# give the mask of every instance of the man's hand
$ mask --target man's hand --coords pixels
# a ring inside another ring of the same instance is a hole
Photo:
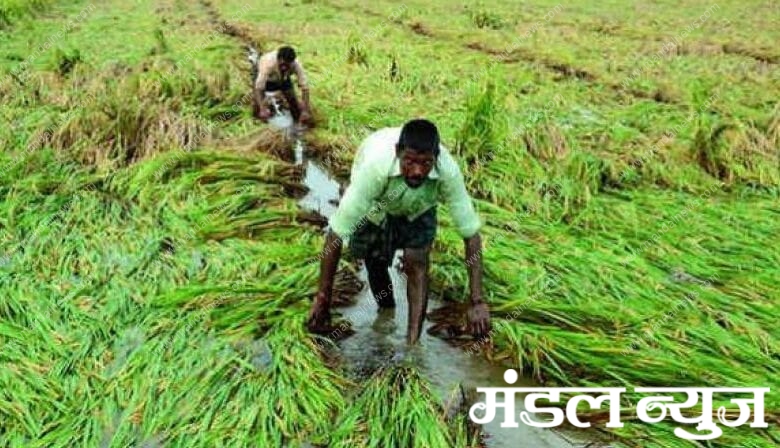
[[[311,115],[308,110],[308,109],[303,108],[301,112],[299,119],[300,123],[308,125],[309,124],[311,119]]]
[[[489,309],[486,303],[482,302],[472,303],[472,306],[468,313],[470,330],[474,337],[478,339],[487,336],[490,331],[490,326]]]
[[[314,299],[314,302],[310,311],[307,323],[308,330],[313,333],[320,333],[330,331],[330,319],[329,302],[326,293],[322,292],[318,292]]]
[[[263,121],[267,123],[271,116],[272,115],[270,109],[266,107],[262,106],[259,109],[259,114],[258,118]]]
[[[320,271],[320,277],[318,291],[314,299],[307,323],[307,326],[310,331],[316,333],[326,333],[330,328],[330,301],[333,288],[333,283],[342,248],[342,240],[333,231],[329,231],[321,254]]]
[[[261,91],[256,88],[253,91],[253,116],[258,119],[262,120],[263,122],[267,122],[271,115],[271,112],[263,98]]]
[[[489,310],[487,306],[482,300],[482,260],[481,237],[478,233],[469,238],[464,240],[466,256],[466,263],[468,267],[470,282],[470,299],[472,306],[468,313],[470,330],[474,337],[480,339],[488,335],[490,329]]]

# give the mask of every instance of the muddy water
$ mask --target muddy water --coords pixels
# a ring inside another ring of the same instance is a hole
[[[303,149],[300,142],[297,142],[295,149],[296,164],[303,164],[305,169],[304,173],[303,183],[309,188],[309,192],[299,202],[302,208],[316,212],[325,217],[329,217],[336,211],[340,190],[340,184],[335,180],[319,165],[314,160],[303,160]]]
[[[506,387],[503,377],[505,368],[489,363],[477,356],[471,355],[437,337],[427,334],[427,330],[433,325],[429,320],[425,322],[423,335],[416,346],[407,351],[405,342],[408,318],[405,278],[394,268],[390,269],[396,301],[396,309],[378,310],[368,286],[365,270],[361,270],[361,279],[366,284],[355,305],[340,310],[343,318],[348,320],[356,333],[340,342],[341,357],[351,368],[355,377],[368,375],[386,364],[411,359],[445,404],[457,401],[459,384],[464,390],[473,391],[480,387]],[[495,421],[483,426],[484,442],[487,447],[525,447],[544,448],[573,447],[572,436],[520,424],[519,428],[500,428],[503,417],[500,410]],[[444,305],[439,301],[430,299],[429,311]],[[514,387],[533,387],[533,383],[520,381]],[[521,399],[517,399],[517,412],[524,410]]]
[[[354,334],[338,342],[340,352],[335,355],[348,369],[350,375],[356,378],[364,378],[380,368],[401,361],[414,363],[444,403],[457,402],[459,384],[465,391],[474,391],[478,387],[506,387],[503,377],[505,368],[488,362],[478,356],[470,355],[463,350],[427,333],[433,324],[429,321],[425,322],[424,330],[418,345],[410,349],[406,347],[408,312],[404,276],[395,268],[390,268],[396,303],[395,309],[379,310],[371,294],[365,269],[361,269],[359,276],[365,285],[354,305],[332,310],[338,318],[345,319],[351,324]],[[500,428],[503,417],[500,409],[494,422],[483,426],[484,442],[487,447],[514,447],[555,448],[581,446],[595,441],[597,435],[579,432],[534,428],[520,423],[519,428]],[[323,167],[312,160],[305,160],[300,142],[295,147],[296,164],[304,164],[305,172],[304,184],[309,188],[309,193],[299,201],[302,207],[328,217],[335,211],[341,185]],[[444,305],[431,297],[428,307],[429,312]],[[535,387],[532,382],[520,379],[514,387]],[[517,413],[524,410],[522,396],[516,400]],[[467,410],[471,403],[466,403]]]

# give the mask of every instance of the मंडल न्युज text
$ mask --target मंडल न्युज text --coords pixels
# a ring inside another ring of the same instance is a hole
[[[714,440],[724,433],[718,424],[731,428],[744,425],[753,417],[750,428],[767,428],[764,412],[764,395],[770,392],[770,388],[758,388],[655,387],[651,388],[634,388],[635,393],[650,393],[655,395],[640,399],[636,407],[636,416],[643,422],[652,424],[660,422],[667,418],[667,413],[676,422],[683,424],[694,424],[698,434],[679,427],[674,430],[675,436],[687,440]],[[485,394],[485,401],[474,403],[469,412],[470,420],[478,424],[490,423],[496,418],[497,408],[504,408],[504,420],[501,424],[501,428],[518,428],[519,424],[516,419],[517,415],[525,425],[542,428],[559,427],[566,420],[577,428],[590,428],[592,423],[580,421],[577,415],[577,408],[580,402],[586,401],[592,409],[599,409],[604,402],[609,402],[609,419],[606,428],[622,428],[620,396],[627,389],[622,387],[570,388],[497,387],[478,387],[476,392]],[[738,405],[739,413],[735,420],[727,419],[728,411],[724,405],[717,409],[717,422],[713,415],[713,396],[715,394],[751,394],[751,398],[730,398],[730,402]],[[550,403],[559,402],[562,393],[579,393],[567,401],[565,408],[553,407],[538,407],[535,403],[538,398],[548,399]],[[518,414],[515,409],[515,396],[519,393],[527,394],[524,400],[525,409]],[[508,369],[504,375],[505,381],[511,385],[519,379],[515,369]],[[535,413],[544,413],[553,415],[551,421],[534,421],[530,415]],[[675,403],[674,393],[687,393],[687,400],[682,403]],[[699,416],[689,417],[683,415],[683,409],[690,409]],[[650,416],[649,411],[660,411],[660,416]],[[701,395],[700,412],[695,408]],[[505,394],[502,402],[497,401],[499,394]],[[476,414],[482,410],[482,417]]]

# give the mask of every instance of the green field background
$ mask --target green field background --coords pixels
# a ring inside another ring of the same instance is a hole
[[[389,371],[356,385],[327,363],[303,325],[316,286],[323,238],[295,202],[300,190],[294,166],[268,147],[251,143],[261,128],[251,115],[246,44],[265,50],[293,44],[310,78],[317,126],[306,138],[308,147],[342,178],[347,177],[355,147],[372,130],[424,115],[438,124],[444,143],[456,154],[483,220],[485,295],[493,314],[492,351],[471,347],[473,354],[522,369],[526,376],[546,386],[707,387],[772,387],[765,404],[769,429],[725,428],[721,439],[693,444],[674,436],[674,422],[652,425],[634,421],[608,433],[617,447],[771,447],[780,445],[779,350],[780,276],[780,7],[777,2],[621,1],[562,3],[541,0],[500,2],[301,0],[262,2],[234,0],[43,1],[0,0],[0,403],[0,446],[420,446],[477,446],[466,415],[446,420],[424,377],[412,367]],[[431,264],[434,290],[447,299],[463,301],[469,290],[462,243],[444,212]]]

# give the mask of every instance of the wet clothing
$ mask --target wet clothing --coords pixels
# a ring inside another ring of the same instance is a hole
[[[257,89],[270,91],[277,90],[288,90],[292,89],[292,84],[289,72],[283,77],[278,68],[277,49],[273,51],[266,53],[259,58],[257,64],[257,76],[254,84]],[[297,59],[290,64],[292,74],[296,75],[298,87],[302,90],[308,89],[308,84],[307,77],[300,62]]]
[[[392,246],[410,244],[414,247],[432,241],[436,226],[435,206],[442,201],[447,204],[458,233],[465,239],[475,235],[482,224],[466,188],[460,168],[446,147],[442,146],[436,164],[423,184],[415,189],[407,186],[400,170],[400,161],[395,154],[395,145],[400,137],[401,127],[379,129],[365,139],[358,150],[352,166],[350,181],[338,208],[329,219],[330,228],[341,238],[346,240],[359,251],[366,251],[365,247],[370,246],[365,240],[374,241],[376,228],[381,228],[392,237],[384,236],[384,243]],[[389,222],[394,229],[385,228]],[[424,215],[432,209],[432,214]]]
[[[437,209],[433,207],[411,222],[403,217],[388,216],[384,226],[379,226],[367,220],[363,221],[353,234],[348,245],[350,253],[355,259],[378,259],[383,260],[389,265],[396,250],[407,248],[421,248],[431,245],[434,240],[437,228]]]

